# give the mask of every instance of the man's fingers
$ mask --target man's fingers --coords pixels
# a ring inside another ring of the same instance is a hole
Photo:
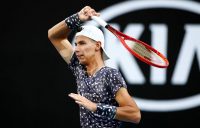
[[[84,99],[84,97],[79,94],[72,93],[71,92],[68,96],[72,98],[77,101],[80,101]]]
[[[100,13],[95,13],[96,16],[100,16]]]
[[[94,9],[89,6],[85,6],[85,7],[81,9],[81,10],[78,14],[81,21],[86,21],[91,19],[91,16],[100,16],[100,13],[98,13],[94,10],[96,9]]]
[[[82,102],[78,101],[74,101],[78,104],[81,105],[83,105]]]
[[[76,95],[78,94],[73,93],[69,93],[71,94],[67,95],[75,100],[77,100],[77,96]]]

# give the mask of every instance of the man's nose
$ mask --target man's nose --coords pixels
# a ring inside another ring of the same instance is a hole
[[[79,52],[79,50],[80,50],[78,46],[75,47],[75,52]]]

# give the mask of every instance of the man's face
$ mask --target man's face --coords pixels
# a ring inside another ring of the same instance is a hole
[[[95,57],[96,50],[97,44],[96,42],[89,38],[84,36],[78,36],[77,35],[76,40],[75,46],[76,45],[75,49],[75,53],[78,59],[81,64],[87,64],[92,61]]]

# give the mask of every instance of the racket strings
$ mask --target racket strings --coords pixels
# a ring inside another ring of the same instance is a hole
[[[136,52],[138,54],[146,58],[151,58],[151,50],[150,52],[147,48],[146,50],[146,47],[138,43],[132,42],[134,41],[126,40],[125,41],[126,43],[129,47],[130,48]]]
[[[144,56],[146,58],[151,58],[151,52],[147,49],[145,49],[147,48],[142,45],[138,43],[137,43],[134,48],[136,52],[142,56]]]
[[[162,62],[159,56],[155,53],[148,49],[143,45],[139,43],[135,43],[134,41],[126,40],[125,41],[126,43],[129,47],[130,48],[138,54],[144,58],[149,60],[149,61],[158,63],[162,63]]]

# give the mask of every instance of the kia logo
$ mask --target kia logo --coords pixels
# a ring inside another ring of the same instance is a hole
[[[176,54],[177,58],[174,66],[170,80],[168,83],[167,76],[167,69],[161,69],[153,67],[150,67],[149,79],[151,85],[158,85],[155,87],[163,87],[160,85],[165,85],[170,82],[171,86],[181,87],[186,86],[187,82],[195,55],[196,55],[199,68],[200,68],[200,24],[196,23],[190,23],[184,24],[184,28],[183,28],[185,32],[182,40],[180,48],[179,53]],[[159,1],[127,1],[116,4],[108,7],[100,11],[102,18],[113,26],[119,30],[121,29],[120,23],[108,22],[117,17],[121,17],[127,14],[133,13],[144,10],[152,9],[161,9],[176,10],[182,12],[182,13],[187,12],[192,13],[198,16],[200,15],[200,4],[196,2],[192,1],[165,1],[167,0]],[[109,66],[120,69],[124,76],[129,86],[137,85],[139,87],[146,83],[146,79],[144,73],[142,72],[137,60],[124,48],[118,42],[117,44],[118,39],[106,30],[104,29],[105,36],[106,42],[106,49],[111,58],[111,59],[105,62]],[[175,98],[154,99],[135,96],[134,97],[139,107],[144,111],[162,112],[177,111],[198,107],[200,104],[200,96],[199,92],[192,95]],[[161,23],[149,23],[149,29],[151,33],[151,45],[162,53],[168,58],[167,51],[169,48],[168,43],[168,26],[163,22]],[[122,32],[135,37],[133,38],[140,38],[144,31],[145,27],[141,21],[141,23],[128,23],[124,28]],[[93,24],[98,26],[97,22],[91,21],[87,24]]]

